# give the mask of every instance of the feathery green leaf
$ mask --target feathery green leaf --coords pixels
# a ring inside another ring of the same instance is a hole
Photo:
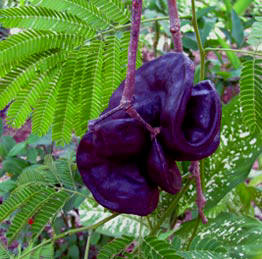
[[[61,75],[61,69],[59,69],[54,77],[49,82],[49,87],[46,88],[43,92],[40,98],[33,111],[32,120],[32,132],[37,135],[43,136],[43,135],[47,134],[49,128],[53,122],[55,109],[56,105],[56,100],[58,91],[61,84],[60,85],[59,79]]]
[[[250,129],[253,132],[257,130],[262,130],[262,101],[261,103],[262,97],[262,59],[257,59],[253,58],[255,59],[249,60],[244,62],[241,74],[240,85],[240,104],[243,111],[242,113],[244,122]]]
[[[2,245],[1,243],[0,245],[0,258],[3,259],[10,259],[10,257],[9,253]]]
[[[256,21],[257,22],[253,23],[250,34],[248,36],[248,43],[256,48],[257,48],[262,45],[262,17],[256,17]]]
[[[15,189],[15,190],[8,199],[4,201],[4,203],[0,205],[0,222],[1,222],[9,216],[11,215],[11,213],[17,209],[22,206],[36,194],[39,190],[38,186],[29,186],[26,188],[19,188]]]
[[[121,0],[106,0],[108,1],[100,0],[91,0],[92,3],[99,8],[102,12],[107,14],[107,15],[112,21],[120,24],[124,24],[128,22],[130,19],[130,13]]]
[[[61,85],[58,91],[56,108],[54,116],[54,121],[52,134],[53,140],[57,141],[57,145],[63,145],[65,141],[67,144],[71,140],[71,136],[73,128],[73,121],[75,110],[73,102],[73,86],[75,78],[75,70],[78,65],[76,58],[76,51],[72,51],[69,57],[65,63],[62,68]]]
[[[60,212],[64,205],[72,196],[67,191],[62,189],[62,190],[54,192],[42,205],[42,206],[41,210],[34,215],[34,222],[32,225],[33,238],[36,239],[43,230],[46,225],[56,216],[58,212]]]
[[[86,72],[86,81],[84,85],[83,83],[81,88],[82,104],[82,112],[81,116],[82,122],[82,127],[86,127],[87,123],[86,124],[87,120],[96,118],[100,114],[102,107],[102,102],[101,98],[103,90],[103,79],[102,72],[104,44],[102,41],[93,41],[89,48],[85,49],[88,52],[86,68],[85,74]]]
[[[90,26],[94,29],[99,30],[103,30],[109,26],[110,25],[110,21],[108,17],[107,18],[107,13],[103,13],[97,6],[92,3],[92,1],[80,0],[55,0],[57,1],[49,0],[32,0],[32,4],[48,8],[59,11],[70,13],[80,18],[84,21]]]
[[[20,89],[26,86],[34,79],[43,73],[45,73],[47,69],[56,65],[63,61],[65,57],[65,54],[61,52],[57,52],[56,50],[52,50],[37,54],[35,54],[27,58],[22,61],[7,74],[2,78],[0,78],[0,93],[1,91],[0,100],[0,109],[2,109],[10,102],[16,97],[17,93],[19,93]]]
[[[5,27],[12,28],[20,28],[40,30],[51,30],[59,32],[64,32],[80,34],[80,35],[88,37],[92,36],[96,33],[89,27],[88,23],[73,15],[65,12],[61,12],[53,10],[48,8],[43,7],[27,6],[16,8],[11,8],[0,10],[0,21]]]
[[[8,111],[8,115],[7,122],[10,126],[17,128],[21,127],[26,121],[30,115],[32,111],[32,109],[36,104],[41,94],[49,85],[50,80],[57,74],[58,68],[49,67],[51,68],[47,72],[43,73],[32,81],[18,93],[15,100],[11,105]]]
[[[28,224],[28,220],[34,216],[37,212],[52,196],[52,194],[56,193],[56,190],[52,188],[48,187],[46,187],[38,186],[38,192],[35,193],[27,202],[23,204],[23,207],[21,207],[21,210],[17,212],[8,230],[7,235],[9,243],[10,243],[14,240],[24,227]]]
[[[68,50],[73,48],[73,47],[81,45],[85,39],[83,36],[78,35],[74,34],[60,33],[49,31],[40,31],[28,30],[11,36],[7,39],[0,42],[0,64],[12,64],[12,62],[20,60],[30,55],[51,49],[60,48],[58,49]]]
[[[15,259],[21,259],[19,258],[28,259],[53,259],[54,257],[54,250],[53,243],[51,243],[46,245],[40,246],[36,249],[35,250],[35,245],[32,243],[30,243],[27,248],[23,251],[23,253],[18,255]]]
[[[103,76],[104,78],[103,83],[104,87],[103,92],[103,101],[102,99],[103,109],[104,109],[108,106],[108,102],[110,97],[111,96],[113,91],[119,86],[122,80],[121,65],[121,54],[120,41],[118,37],[114,36],[106,37],[105,46],[104,62],[103,67]]]
[[[148,236],[143,239],[142,248],[143,253],[145,258],[152,259],[150,258],[159,259],[176,259],[181,258],[176,255],[176,252],[168,242],[163,240],[160,240],[154,237]]]
[[[127,236],[123,236],[123,237],[115,239],[104,246],[103,247],[100,251],[98,255],[98,259],[110,259],[119,254],[126,249],[129,244],[133,241],[133,238]]]
[[[123,235],[134,237],[139,237],[140,233],[141,217],[135,215],[127,214],[121,214],[107,223],[100,227],[96,229],[96,232],[115,237],[117,238]],[[90,199],[86,199],[81,205],[79,209],[79,212],[81,220],[81,224],[86,226],[94,224],[107,217],[111,215],[111,213],[103,207],[95,202],[95,201]],[[141,234],[144,236],[149,233],[149,229],[148,225],[144,222],[142,222]]]

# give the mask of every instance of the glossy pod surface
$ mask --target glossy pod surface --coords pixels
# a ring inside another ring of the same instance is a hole
[[[180,191],[182,183],[181,176],[174,160],[197,160],[207,157],[217,149],[220,139],[221,106],[220,99],[211,81],[202,81],[193,87],[194,67],[192,61],[182,53],[170,53],[145,64],[136,72],[136,80],[134,98],[134,107],[143,119],[152,126],[160,128],[160,133],[156,138],[151,140],[149,132],[139,122],[132,118],[124,111],[120,111],[99,122],[87,132],[80,142],[77,152],[77,165],[84,182],[99,203],[105,207],[114,211],[139,215],[146,215],[152,212],[157,206],[159,195],[159,188],[173,194]],[[118,106],[122,96],[124,83],[123,81],[110,98],[109,106],[104,113]]]

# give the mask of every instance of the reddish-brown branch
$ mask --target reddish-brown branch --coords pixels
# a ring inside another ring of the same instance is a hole
[[[199,214],[200,218],[201,217],[203,224],[205,224],[208,222],[207,219],[204,214],[203,210],[205,206],[206,201],[204,196],[203,194],[201,182],[200,171],[199,161],[193,161],[191,162],[190,171],[195,179],[196,184],[197,196],[196,203],[198,208]]]
[[[91,121],[89,123],[89,129],[92,129],[98,123],[112,115],[120,110],[124,110],[128,113],[130,117],[135,119],[139,121],[151,134],[151,138],[155,138],[159,132],[159,128],[152,128],[138,113],[133,106],[132,99],[134,95],[135,83],[136,61],[136,57],[138,45],[139,38],[141,17],[142,11],[142,0],[133,0],[132,7],[132,15],[131,32],[129,48],[128,53],[128,64],[127,75],[123,92],[121,100],[119,106],[118,106],[99,117],[97,120]]]
[[[140,29],[140,25],[142,10],[142,0],[133,0],[132,5],[132,17],[131,32],[129,48],[128,53],[128,63],[127,76],[125,81],[125,85],[121,101],[120,103],[123,104],[127,103],[131,103],[134,94],[135,82],[136,61],[136,57],[138,45]]]
[[[174,44],[175,51],[178,52],[183,52],[183,47],[181,38],[180,25],[180,21],[178,13],[177,5],[176,0],[168,0],[168,5],[170,21],[170,30]]]

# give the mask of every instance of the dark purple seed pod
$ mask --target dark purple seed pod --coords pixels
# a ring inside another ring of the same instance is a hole
[[[145,128],[138,122],[134,119],[130,118],[124,118],[120,119],[116,119],[112,120],[108,119],[99,123],[92,128],[93,136],[97,155],[109,158],[124,159],[124,158],[128,159],[132,156],[138,156],[143,152],[145,148],[150,142],[149,134]]]
[[[144,157],[139,158],[132,158],[127,161],[116,160],[103,158],[97,155],[97,149],[95,143],[95,137],[93,132],[88,132],[82,139],[80,142],[77,153],[77,164],[84,183],[92,193],[97,202],[103,206],[111,210],[122,213],[128,213],[143,216],[150,214],[156,207],[159,199],[159,192],[157,186],[151,183],[144,174]]]
[[[160,133],[156,139],[150,140],[150,135],[139,122],[130,117],[123,109],[111,115],[104,120],[91,123],[89,130],[80,142],[77,152],[77,165],[84,182],[99,203],[107,208],[117,212],[144,215],[151,213],[157,206],[159,194],[157,186],[170,193],[176,194],[181,188],[182,183],[181,176],[174,160],[197,160],[207,157],[217,149],[220,139],[221,104],[220,99],[211,81],[203,81],[193,87],[194,71],[194,64],[184,53],[170,53],[143,65],[136,73],[135,89],[133,101],[133,105],[142,118],[153,127],[160,127]],[[106,113],[119,105],[122,96],[124,85],[124,80],[110,98],[109,106],[102,114]]]
[[[164,190],[169,193],[174,194],[178,193],[180,190],[182,186],[182,178],[178,168],[174,160],[171,160],[167,158],[166,159],[166,155],[163,150],[157,139],[154,139],[152,145],[147,162],[147,171],[150,178],[154,183],[158,185]]]
[[[221,106],[220,99],[211,81],[202,81],[193,87],[191,95],[186,104],[181,104],[177,113],[168,113],[164,118],[171,123],[161,131],[161,139],[170,154],[177,160],[186,160],[190,161],[202,159],[212,154],[218,147],[220,140]]]

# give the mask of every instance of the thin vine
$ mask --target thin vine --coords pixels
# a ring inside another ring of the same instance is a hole
[[[33,248],[22,255],[21,254],[20,259],[24,258],[32,253],[41,247],[49,244],[59,239],[67,237],[80,232],[84,232],[89,230],[94,230],[108,222],[113,219],[119,215],[119,213],[113,213],[113,214],[109,216],[104,219],[93,225],[87,226],[69,230],[69,231],[63,233],[55,236],[51,239],[44,241],[38,245],[34,247]]]
[[[89,252],[91,243],[92,233],[93,235],[93,230],[90,230],[88,234],[88,237],[85,250],[85,254],[84,259],[88,259],[89,257]]]
[[[252,56],[261,56],[262,58],[262,52],[250,51],[236,49],[224,48],[205,48],[205,52],[212,51],[228,51],[232,52],[241,53]]]
[[[194,30],[196,34],[197,44],[199,49],[200,55],[201,68],[200,69],[200,81],[204,80],[205,76],[205,51],[203,47],[202,43],[198,26],[196,12],[195,4],[195,0],[191,0],[192,10],[192,23]]]
[[[158,222],[155,226],[150,233],[150,235],[155,235],[160,228],[163,223],[171,214],[177,206],[181,197],[185,194],[189,187],[191,183],[192,179],[190,178],[189,178],[186,183],[182,189],[179,193],[175,195],[174,199],[171,203],[168,208],[163,215],[158,221]]]

